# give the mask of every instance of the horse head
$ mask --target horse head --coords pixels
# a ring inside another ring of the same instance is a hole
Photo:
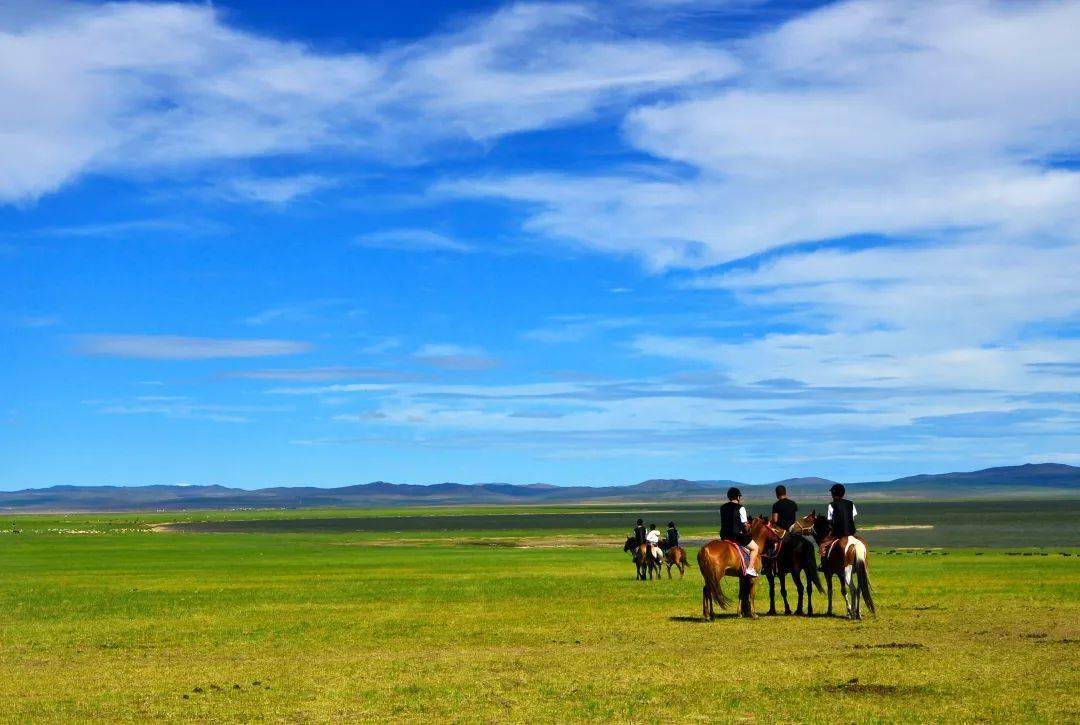
[[[816,510],[812,510],[808,515],[796,519],[795,523],[792,529],[793,533],[804,534],[808,534],[813,532],[816,520],[817,520]]]
[[[635,537],[631,535],[626,540],[624,547],[624,552],[629,552],[636,547],[636,541]]]

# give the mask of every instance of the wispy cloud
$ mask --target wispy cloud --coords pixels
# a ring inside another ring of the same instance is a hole
[[[402,371],[381,369],[344,367],[316,367],[314,368],[287,368],[232,371],[222,374],[221,378],[231,378],[278,381],[311,382],[342,380],[372,379],[379,380],[413,380],[416,376]]]
[[[37,329],[54,327],[62,323],[62,318],[56,314],[12,314],[11,313],[0,316],[0,321],[19,327],[31,329]]]
[[[261,326],[274,323],[283,323],[302,324],[323,321],[329,318],[355,318],[364,315],[363,311],[357,308],[353,299],[320,299],[272,306],[242,319],[245,324],[253,326]]]
[[[400,339],[395,337],[385,337],[387,338],[378,339],[362,347],[359,352],[371,355],[384,355],[392,351],[401,347],[402,343]]]
[[[44,227],[27,232],[27,236],[42,237],[75,238],[122,238],[151,233],[170,233],[190,235],[220,234],[226,229],[221,223],[197,219],[151,218],[144,218],[69,225]]]
[[[235,339],[207,338],[158,335],[97,334],[77,336],[75,349],[85,355],[112,357],[169,360],[186,360],[275,356],[298,354],[313,349],[309,343],[296,341],[272,339]]]
[[[640,319],[632,318],[606,317],[591,315],[565,315],[552,318],[546,326],[525,331],[521,336],[525,339],[545,343],[568,343],[579,342],[595,335],[610,331],[633,327],[643,323]]]
[[[229,201],[248,202],[282,206],[300,198],[340,185],[341,180],[324,175],[308,173],[288,176],[268,177],[256,177],[252,176],[229,178],[218,183],[212,187],[211,193]]]
[[[46,15],[0,18],[6,63],[0,64],[0,94],[18,114],[10,117],[0,155],[0,201],[29,200],[53,191],[89,170],[113,173],[293,153],[336,153],[388,161],[415,160],[437,144],[479,142],[526,130],[550,127],[587,117],[606,104],[659,90],[725,77],[733,66],[728,54],[713,47],[632,37],[612,32],[586,6],[567,4],[518,4],[476,19],[462,29],[373,53],[326,53],[231,27],[211,5],[119,3],[96,6],[65,5]],[[281,202],[304,192],[304,185],[261,181],[237,190],[245,198]]]
[[[862,234],[906,235],[962,227],[995,227],[1017,241],[1074,235],[1080,223],[1080,172],[1051,162],[1052,156],[1075,151],[1075,109],[1080,93],[1072,78],[1080,68],[1080,50],[1067,30],[1080,21],[1080,3],[1070,1],[1017,4],[972,1],[942,4],[864,0],[831,4],[739,44],[733,50],[743,61],[728,83],[681,98],[636,106],[626,117],[623,134],[632,147],[670,165],[677,173],[609,169],[586,173],[538,173],[482,176],[443,182],[435,190],[446,194],[510,199],[528,206],[527,231],[604,252],[640,256],[652,269],[710,266],[793,243]]]
[[[252,420],[251,415],[288,412],[292,409],[288,406],[207,404],[195,401],[185,396],[139,396],[132,399],[116,401],[85,401],[100,413],[110,415],[159,415],[167,418],[180,419],[203,420],[231,423],[246,423]]]
[[[497,359],[489,356],[481,349],[473,347],[467,347],[454,344],[426,344],[413,353],[413,357],[420,362],[445,370],[476,371],[493,368],[500,364]]]
[[[473,246],[450,237],[427,230],[421,229],[392,229],[360,235],[352,240],[352,244],[357,246],[398,251],[441,251],[463,253],[475,251]]]

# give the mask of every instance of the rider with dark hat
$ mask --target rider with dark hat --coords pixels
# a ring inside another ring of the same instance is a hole
[[[666,536],[666,544],[668,549],[679,546],[680,535],[678,529],[673,521],[669,521]]]
[[[841,538],[855,535],[856,531],[855,519],[857,515],[857,511],[853,502],[845,498],[846,490],[843,484],[836,483],[830,489],[832,500],[827,509],[826,519],[830,524],[830,534],[821,544],[821,550],[823,554],[827,551],[828,546],[834,541]]]
[[[638,546],[646,543],[647,531],[641,518],[638,518],[633,531],[633,535]]]
[[[749,519],[746,510],[741,503],[742,494],[738,488],[732,487],[727,491],[728,502],[720,507],[721,525],[720,536],[722,540],[732,541],[750,550],[750,564],[745,571],[748,576],[758,576],[753,567],[754,558],[758,551],[758,547],[750,535],[748,528]]]

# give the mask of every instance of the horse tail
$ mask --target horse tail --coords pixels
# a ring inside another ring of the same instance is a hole
[[[729,602],[719,582],[714,566],[711,566],[706,557],[704,549],[699,552],[698,559],[699,565],[705,584],[705,586],[710,596],[721,609],[727,609]]]
[[[858,592],[862,597],[864,602],[871,612],[876,614],[875,606],[873,601],[871,587],[865,558],[859,557],[857,550],[854,566],[854,574],[857,578],[858,582]]]
[[[815,546],[811,545],[808,551],[804,567],[807,572],[808,578],[811,583],[821,593],[825,593],[819,576],[819,572],[815,550]]]
[[[724,592],[717,579],[713,576],[710,583],[710,588],[712,591],[713,597],[717,604],[722,609],[728,609],[729,601]]]

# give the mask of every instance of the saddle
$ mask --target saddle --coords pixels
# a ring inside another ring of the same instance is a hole
[[[832,550],[840,543],[845,550],[850,537],[845,536],[834,539],[830,542],[828,544],[822,555],[822,559],[827,559],[831,554]]]
[[[736,552],[739,556],[739,560],[741,565],[741,574],[745,576],[747,568],[750,566],[750,558],[751,554],[749,549],[740,545],[733,541],[727,540],[722,540],[724,544],[726,544],[734,548]]]

